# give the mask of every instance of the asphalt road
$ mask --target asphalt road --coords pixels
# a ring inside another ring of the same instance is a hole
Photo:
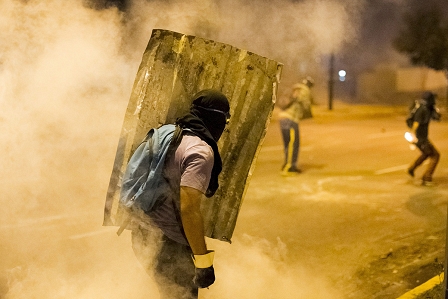
[[[436,186],[431,188],[419,186],[420,182],[409,177],[405,172],[411,161],[417,157],[418,151],[411,151],[403,136],[405,131],[404,120],[407,109],[399,107],[368,107],[339,105],[331,112],[320,106],[315,111],[315,119],[301,122],[301,147],[299,166],[304,172],[297,177],[281,177],[278,171],[282,161],[281,139],[275,117],[267,134],[242,210],[237,231],[266,238],[272,242],[279,238],[287,245],[287,262],[311,270],[318,278],[322,277],[340,292],[333,295],[343,298],[394,298],[441,272],[440,262],[444,259],[446,213],[448,189],[448,161],[444,154],[448,148],[448,123],[431,123],[430,138],[442,154],[434,179]],[[425,165],[416,172],[417,179],[423,173]]]
[[[211,288],[201,291],[200,299],[240,298],[322,298],[349,299],[396,298],[410,289],[441,272],[445,251],[445,235],[448,186],[448,122],[432,123],[429,136],[442,154],[434,179],[436,187],[421,187],[405,173],[406,166],[419,154],[409,149],[404,137],[406,107],[383,107],[351,106],[335,102],[333,112],[319,106],[314,109],[315,118],[301,122],[300,176],[281,177],[282,145],[275,111],[248,187],[231,244],[208,239],[209,246],[216,250],[215,264],[217,280]],[[88,152],[81,146],[66,152],[60,152],[41,166],[40,176],[23,173],[21,177],[8,177],[1,185],[4,207],[0,221],[0,298],[16,299],[21,298],[157,298],[155,287],[133,255],[128,231],[118,238],[114,228],[102,227],[102,211],[121,121],[118,117],[113,131],[106,141],[97,138]],[[96,129],[104,138],[105,126]],[[423,168],[415,173],[420,177]]]

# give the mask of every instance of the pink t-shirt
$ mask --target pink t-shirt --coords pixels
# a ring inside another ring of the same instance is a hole
[[[167,165],[168,169],[175,169],[172,174],[181,174],[180,185],[195,188],[205,194],[209,183],[214,162],[214,157],[212,148],[205,142],[197,136],[187,135],[182,138],[181,143],[175,153],[175,159],[168,162],[172,162]]]
[[[166,161],[165,175],[168,179],[172,189],[173,193],[169,195],[162,205],[152,212],[149,215],[154,224],[162,230],[165,235],[176,242],[188,245],[188,243],[180,229],[180,224],[174,209],[174,203],[179,209],[180,190],[180,186],[185,186],[193,188],[205,193],[209,183],[214,162],[214,157],[212,148],[205,142],[197,136],[188,135],[184,135],[180,144],[175,153],[170,159]]]

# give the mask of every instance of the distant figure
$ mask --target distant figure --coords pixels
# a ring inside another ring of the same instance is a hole
[[[440,115],[435,105],[436,95],[431,92],[424,92],[420,100],[416,101],[414,109],[415,111],[413,118],[411,130],[414,135],[414,142],[421,152],[421,154],[408,169],[408,174],[414,177],[414,170],[418,167],[427,159],[429,159],[429,163],[425,172],[422,177],[422,185],[428,186],[433,184],[432,181],[432,177],[439,160],[440,154],[428,138],[428,132],[429,124],[431,119],[440,120]]]
[[[313,78],[308,77],[300,83],[293,85],[291,94],[286,105],[281,106],[282,111],[279,114],[280,127],[283,139],[284,147],[284,163],[282,167],[282,175],[298,174],[302,172],[298,167],[298,158],[300,143],[299,121],[303,119],[310,118],[312,117],[311,108],[312,100],[311,89],[314,84]]]

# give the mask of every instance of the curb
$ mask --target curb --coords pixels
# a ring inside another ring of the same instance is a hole
[[[436,276],[432,278],[426,282],[410,291],[399,297],[396,299],[413,299],[417,296],[431,289],[440,284],[444,281],[444,273],[442,272],[441,274]]]

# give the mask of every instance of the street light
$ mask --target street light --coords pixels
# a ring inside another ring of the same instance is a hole
[[[339,77],[339,81],[344,82],[346,79],[346,71],[344,70],[340,70],[338,73]]]

